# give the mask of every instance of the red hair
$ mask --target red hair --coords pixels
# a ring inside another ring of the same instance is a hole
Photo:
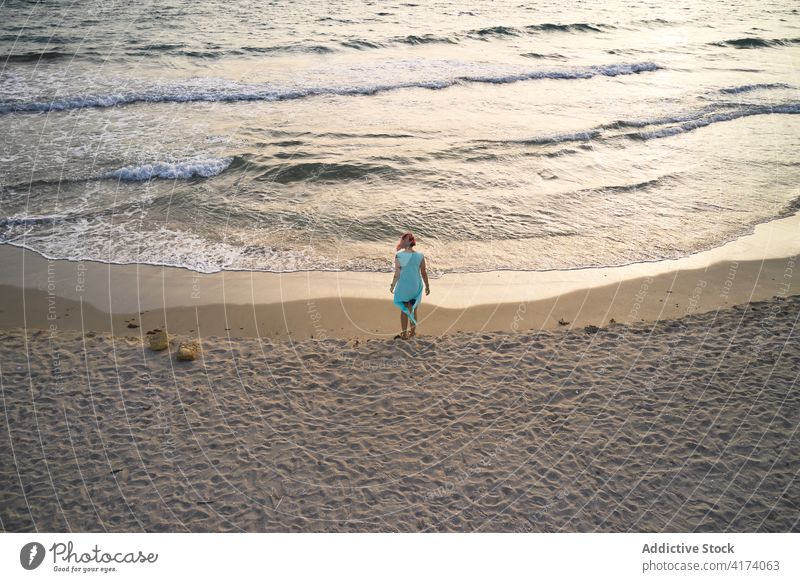
[[[403,248],[408,247],[413,247],[416,243],[414,236],[411,232],[407,232],[403,234],[396,248],[398,251]]]

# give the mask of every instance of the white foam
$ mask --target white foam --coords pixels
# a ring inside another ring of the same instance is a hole
[[[156,162],[147,164],[127,166],[102,175],[102,177],[127,181],[145,181],[157,178],[164,179],[188,179],[196,177],[211,177],[219,174],[229,167],[233,160],[232,156],[225,158],[212,158],[188,160],[177,162]]]
[[[298,99],[322,95],[371,95],[394,90],[419,88],[438,90],[464,83],[480,83],[503,84],[542,79],[570,80],[575,79],[587,79],[598,76],[608,76],[629,75],[654,71],[664,68],[654,62],[596,65],[557,70],[490,70],[483,74],[460,75],[456,73],[440,79],[421,79],[404,82],[370,83],[352,86],[318,86],[282,87],[271,84],[245,84],[217,79],[202,79],[187,83],[159,86],[137,92],[102,95],[86,95],[41,102],[10,102],[0,103],[0,113],[25,112],[47,112],[89,108],[104,108],[141,103],[237,102],[256,101],[278,101]]]
[[[784,83],[758,83],[754,84],[749,84],[723,88],[719,89],[719,92],[729,94],[735,94],[760,90],[783,89],[791,88],[791,85]]]
[[[714,113],[706,115],[699,115],[692,118],[688,116],[675,118],[680,124],[654,130],[639,132],[632,135],[640,139],[654,139],[671,136],[711,125],[713,123],[729,121],[749,116],[775,114],[800,114],[800,103],[790,103],[781,105],[769,106],[746,107],[741,109]],[[665,123],[662,119],[657,123]]]

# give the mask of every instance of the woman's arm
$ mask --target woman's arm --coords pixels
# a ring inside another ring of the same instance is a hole
[[[395,269],[394,276],[392,282],[390,286],[390,292],[393,292],[396,284],[399,278],[400,274],[401,267],[398,259],[395,255]]]
[[[426,261],[424,256],[420,264],[420,272],[425,285],[425,295],[429,295],[430,291],[427,273],[426,266]]]

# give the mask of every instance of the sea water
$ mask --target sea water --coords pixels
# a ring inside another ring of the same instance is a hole
[[[778,0],[741,2],[536,2],[386,2],[227,1],[217,0],[25,2],[0,2],[0,243],[28,247],[48,257],[181,266],[207,273],[226,269],[383,271],[391,269],[394,243],[405,230],[413,230],[433,273],[572,268],[675,258],[716,246],[752,231],[755,224],[796,212],[800,206],[800,15],[795,3]]]

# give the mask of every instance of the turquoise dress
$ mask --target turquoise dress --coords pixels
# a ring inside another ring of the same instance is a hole
[[[396,256],[401,268],[400,275],[394,290],[394,304],[406,314],[414,325],[417,323],[413,316],[413,311],[419,304],[422,298],[423,286],[420,271],[420,265],[424,257],[423,253],[415,252],[397,251]],[[407,309],[405,303],[412,302],[412,310]]]

